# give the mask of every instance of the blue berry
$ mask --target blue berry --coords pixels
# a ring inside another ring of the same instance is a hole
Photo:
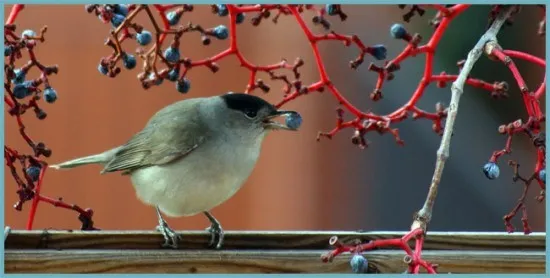
[[[38,180],[40,175],[41,169],[40,167],[36,166],[31,166],[25,169],[26,173],[31,179],[34,182]]]
[[[354,273],[365,273],[368,267],[368,262],[366,258],[359,254],[355,254],[351,259],[350,261],[350,265]]]
[[[217,4],[219,5],[216,5],[218,10],[217,13],[220,16],[226,16],[230,13],[229,12],[226,5],[222,4]]]
[[[33,30],[27,29],[28,30],[24,30],[22,33],[21,37],[24,38],[26,34],[27,37],[35,37],[37,36],[35,32]]]
[[[172,11],[168,13],[167,12],[166,16],[169,23],[169,24],[173,26],[174,25],[178,24],[178,23],[180,19],[182,14],[175,11]]]
[[[108,74],[108,68],[100,63],[98,66],[98,70],[101,74],[106,75]]]
[[[189,80],[186,78],[182,79],[184,80],[178,80],[178,82],[176,84],[176,88],[178,92],[183,93],[187,93],[190,89],[191,85],[190,80]]]
[[[31,91],[29,90],[32,86],[32,81],[25,81],[21,83],[15,85],[12,92],[13,92],[14,96],[19,99],[22,99],[30,95]]]
[[[132,69],[136,66],[137,62],[135,56],[132,56],[134,55],[124,53],[122,59],[123,59],[123,63],[124,67],[128,69]]]
[[[219,25],[213,29],[214,34],[216,37],[217,38],[221,40],[227,39],[229,35],[229,31],[225,25]]]
[[[236,16],[236,23],[239,24],[243,22],[244,22],[245,18],[245,14],[243,13],[238,13]]]
[[[5,44],[4,52],[5,57],[10,56],[13,52],[13,47],[9,45],[7,47]]]
[[[164,55],[167,61],[174,63],[178,62],[180,58],[180,54],[179,49],[171,47],[170,47],[165,50]]]
[[[287,127],[293,129],[297,129],[301,126],[302,122],[302,118],[300,114],[296,113],[291,113],[293,114],[289,114],[285,119],[285,123]]]
[[[111,19],[111,22],[114,27],[116,27],[120,26],[125,19],[125,16],[118,14],[114,13]]]
[[[167,79],[170,81],[175,82],[177,79],[178,81],[179,73],[177,70],[173,69],[172,70],[171,69],[167,75]]]
[[[391,26],[390,32],[391,36],[396,39],[403,39],[407,34],[407,32],[403,25],[397,23]]]
[[[152,35],[149,31],[143,30],[142,31],[142,32],[137,34],[136,39],[139,44],[143,46],[148,45],[152,40]]]
[[[45,87],[44,93],[43,93],[45,101],[49,103],[54,103],[57,99],[57,95],[56,91],[52,88],[51,87],[47,87],[46,89]]]
[[[128,12],[128,8],[127,5],[123,4],[115,4],[114,7],[114,11],[115,13],[123,16],[127,16]]]
[[[483,172],[486,176],[488,179],[492,180],[498,178],[500,173],[500,170],[497,164],[493,162],[489,162],[483,166]]]
[[[543,169],[539,171],[539,178],[545,185],[546,183],[546,173],[545,169]]]
[[[163,79],[159,76],[159,77],[154,83],[154,85],[158,85],[157,86],[162,84],[163,83]],[[151,80],[155,80],[155,75],[152,71],[149,75],[149,79]]]
[[[337,14],[337,10],[334,4],[326,4],[325,9],[327,13],[328,14],[332,16]]]
[[[371,53],[374,58],[378,60],[382,60],[386,59],[387,54],[387,50],[385,46],[381,44],[379,44],[371,46],[372,50],[372,52]]]
[[[21,83],[25,81],[26,74],[23,70],[19,69],[15,69],[14,72],[15,77],[12,80],[12,82],[16,84]]]

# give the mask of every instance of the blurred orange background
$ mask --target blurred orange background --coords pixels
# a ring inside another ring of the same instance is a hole
[[[252,175],[242,189],[233,198],[211,211],[226,230],[335,230],[350,229],[407,230],[410,224],[412,215],[423,203],[432,174],[439,137],[431,132],[431,122],[407,120],[398,126],[407,146],[398,147],[390,135],[369,134],[370,148],[362,151],[350,143],[351,130],[344,131],[330,141],[315,142],[317,131],[329,131],[334,127],[336,102],[329,92],[300,98],[284,107],[301,112],[305,121],[299,133],[278,132],[267,137],[259,162]],[[37,47],[37,57],[46,65],[59,64],[59,74],[49,80],[60,96],[55,104],[42,104],[49,117],[41,122],[28,112],[24,117],[28,133],[34,140],[44,142],[54,153],[47,161],[51,164],[99,152],[120,145],[141,129],[152,114],[166,105],[183,98],[217,95],[229,91],[244,91],[249,74],[233,57],[219,61],[220,71],[214,74],[206,68],[192,69],[188,75],[193,87],[187,95],[179,94],[170,81],[144,91],[136,77],[140,69],[124,70],[115,78],[104,77],[96,70],[100,59],[111,51],[104,43],[111,27],[85,11],[83,5],[27,5],[16,21],[18,32],[28,29],[38,30],[47,24],[46,41]],[[497,126],[525,116],[516,86],[504,66],[483,61],[474,72],[487,81],[506,80],[511,84],[510,100],[492,101],[486,92],[471,89],[465,94],[439,196],[436,205],[431,230],[486,230],[505,231],[501,218],[514,206],[521,191],[520,185],[511,182],[511,171],[506,167],[507,156],[501,162],[501,178],[497,181],[489,181],[482,175],[481,168],[493,151],[504,146],[505,138],[496,133]],[[45,195],[94,209],[96,226],[102,229],[153,229],[157,225],[155,210],[138,201],[128,178],[117,174],[99,175],[100,166],[88,166],[65,171],[47,171],[42,191]],[[331,79],[348,98],[361,109],[387,114],[405,103],[420,80],[424,60],[418,57],[404,62],[395,80],[384,87],[384,99],[376,104],[368,99],[377,77],[367,69],[371,56],[358,71],[350,70],[347,63],[357,55],[357,49],[333,42],[319,44]],[[257,29],[247,21],[238,27],[238,46],[249,61],[262,65],[278,62],[283,57],[291,61],[300,56],[306,62],[301,71],[305,85],[317,81],[318,74],[310,47],[303,33],[291,17],[282,16],[277,25],[266,19]],[[343,6],[350,18],[342,23],[331,17],[335,31],[357,35],[367,44],[387,43],[389,59],[398,54],[405,44],[389,37],[389,27],[395,22],[401,22],[402,11],[395,6],[365,6]],[[452,24],[439,49],[434,71],[456,72],[456,61],[464,58],[483,31],[489,6],[473,7]],[[526,51],[544,58],[544,38],[535,37],[540,14],[535,7],[524,10],[513,27],[507,29],[502,42],[503,46]],[[78,229],[79,223],[74,212],[40,203],[33,228]],[[17,199],[13,178],[6,171],[5,190],[5,225],[23,230],[31,203],[26,203],[21,213],[12,208]],[[210,56],[226,48],[228,41],[213,40],[210,46],[201,46],[199,34],[191,33],[182,40],[181,54],[196,60]],[[197,5],[194,12],[183,15],[182,24],[190,21],[208,27],[226,23],[227,19],[213,15],[208,6]],[[514,142],[513,158],[522,163],[522,169],[532,169],[535,151],[526,138],[520,138]],[[5,144],[25,153],[30,150],[18,133],[15,121],[6,113]],[[167,220],[173,229],[204,229],[209,223],[203,215]],[[436,101],[449,101],[449,89],[438,89],[431,85],[420,107],[432,112]],[[536,190],[529,197],[529,214],[534,231],[544,231],[544,205],[532,203]],[[415,17],[407,27],[428,39],[432,30],[427,23],[433,14],[431,10],[423,18]],[[267,75],[258,75],[273,88],[269,94],[257,93],[274,103],[281,99],[281,83],[271,82]],[[541,81],[543,70],[519,64],[532,88]],[[153,30],[145,15],[141,14],[137,19],[149,30]],[[312,25],[309,13],[306,19],[314,32],[323,33],[322,27]],[[137,44],[128,41],[123,48],[132,53]],[[9,15],[11,5],[6,5],[4,15]]]

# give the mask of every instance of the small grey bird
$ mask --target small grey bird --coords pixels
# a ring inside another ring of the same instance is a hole
[[[234,195],[249,177],[258,159],[263,140],[270,130],[297,130],[274,120],[278,116],[300,116],[295,111],[280,111],[261,98],[246,94],[229,93],[224,95],[205,98],[197,98],[182,100],[167,106],[156,113],[141,131],[134,135],[126,144],[101,153],[72,160],[49,167],[56,169],[70,168],[90,164],[100,164],[105,167],[100,173],[119,172],[130,177],[138,198],[146,204],[156,207],[159,224],[156,229],[163,234],[165,241],[163,246],[177,248],[180,237],[171,229],[163,218],[161,212],[170,217],[182,217],[204,213],[211,223],[207,230],[211,233],[210,246],[220,249],[223,243],[224,235],[222,227],[209,211]]]

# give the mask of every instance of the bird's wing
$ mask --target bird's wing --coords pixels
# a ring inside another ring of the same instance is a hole
[[[101,173],[120,171],[128,173],[143,167],[166,164],[183,157],[199,147],[208,137],[208,133],[202,124],[201,126],[198,112],[192,100],[185,101],[174,104],[180,106],[179,109],[164,109],[160,111],[152,118],[144,129],[135,135],[124,145],[117,152],[112,160],[108,162]]]

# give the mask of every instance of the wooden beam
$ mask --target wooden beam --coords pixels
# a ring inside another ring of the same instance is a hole
[[[5,273],[12,273],[350,273],[349,254],[338,256],[332,263],[322,263],[320,256],[330,250],[328,239],[335,234],[345,242],[358,238],[365,240],[400,237],[404,232],[291,232],[281,231],[252,232],[227,231],[224,250],[208,250],[205,246],[209,237],[205,232],[182,232],[182,250],[161,249],[162,235],[151,231],[99,231],[93,232],[71,231],[10,231],[5,243]],[[438,273],[545,273],[545,233],[535,233],[527,236],[520,234],[491,233],[429,232],[423,254],[424,258],[439,265]],[[388,273],[401,273],[406,269],[403,250],[379,250],[365,251],[364,256],[369,260],[369,272]]]
[[[323,250],[301,251],[285,250],[275,251],[225,250],[221,251],[191,250],[67,250],[60,251],[41,250],[7,250],[5,256],[5,273],[12,273],[241,273],[350,273],[349,255],[338,256],[332,263],[322,263],[320,259]],[[435,250],[422,253],[424,258],[439,264],[438,271],[442,273],[545,273],[545,251],[455,251]],[[369,262],[369,272],[400,273],[406,269],[403,259],[403,252],[395,250],[378,250],[364,253]]]
[[[12,230],[8,236],[5,245],[5,249],[40,249],[44,248],[61,249],[158,249],[164,239],[159,232],[151,231],[66,231],[52,230],[36,231]],[[294,249],[330,249],[328,242],[330,237],[336,235],[344,243],[350,242],[356,239],[360,239],[364,242],[377,239],[396,238],[403,236],[405,232],[389,232],[385,231],[365,232],[305,231],[226,231],[224,245],[225,249]],[[545,250],[545,233],[533,233],[527,236],[520,233],[511,234],[500,232],[434,232],[430,231],[424,244],[424,250]],[[182,238],[180,249],[190,249],[205,248],[210,238],[206,232],[200,231],[180,231]]]

